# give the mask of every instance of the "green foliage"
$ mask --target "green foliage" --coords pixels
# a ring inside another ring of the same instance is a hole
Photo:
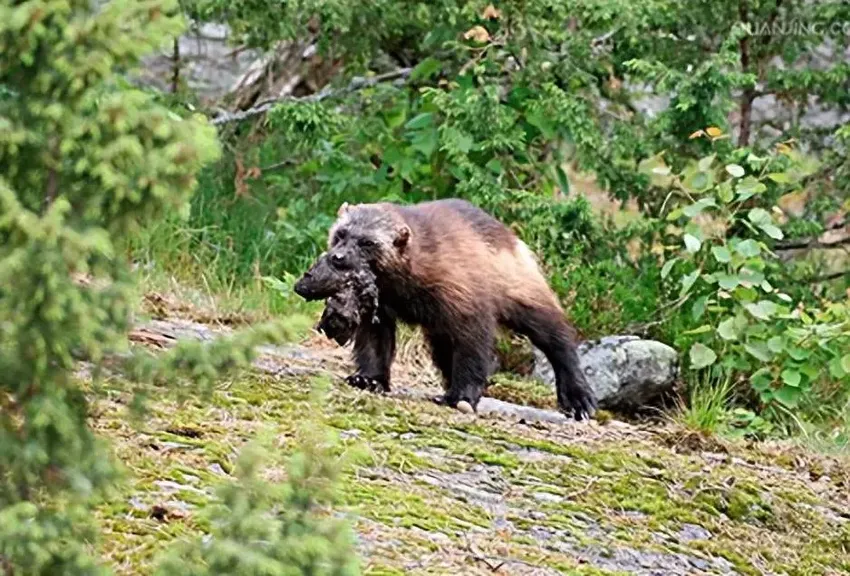
[[[321,441],[323,429],[304,421],[299,426],[299,449],[289,461],[286,483],[272,484],[261,477],[261,464],[268,460],[267,455],[258,445],[244,449],[237,463],[235,471],[236,481],[223,485],[219,491],[219,502],[205,511],[212,529],[209,536],[175,547],[159,566],[157,572],[163,576],[174,574],[199,576],[224,574],[257,575],[309,574],[320,576],[353,576],[360,573],[350,530],[344,521],[329,516],[326,510],[334,501],[338,469],[329,450]],[[314,401],[315,408],[321,409],[319,401]]]
[[[681,405],[677,418],[679,422],[689,429],[706,434],[710,434],[725,431],[729,424],[734,388],[732,381],[728,377],[723,380],[713,379],[709,372],[702,372],[703,377],[691,379],[689,388],[687,392],[687,403]]]
[[[659,185],[671,188],[668,243],[678,243],[678,250],[665,261],[662,273],[682,315],[689,317],[692,328],[680,334],[677,342],[687,350],[691,370],[708,369],[727,378],[746,378],[757,406],[775,417],[797,410],[816,416],[824,406],[840,406],[850,390],[850,309],[845,302],[816,301],[795,286],[797,281],[772,249],[784,236],[777,214],[782,214],[775,201],[783,191],[791,190],[817,168],[805,156],[787,146],[762,158],[744,150],[734,150],[720,161],[715,153],[695,161],[674,175],[659,154],[642,167]]]

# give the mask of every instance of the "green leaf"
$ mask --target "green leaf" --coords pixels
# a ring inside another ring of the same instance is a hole
[[[707,197],[699,200],[684,208],[683,211],[684,215],[691,219],[707,208],[716,206],[716,202],[713,198]]]
[[[801,380],[801,375],[798,371],[790,369],[786,369],[781,372],[781,377],[784,383],[788,386],[799,387]]]
[[[702,158],[698,162],[698,166],[700,171],[708,171],[716,158],[716,154],[711,154],[707,156]]]
[[[770,320],[776,313],[777,306],[774,302],[766,300],[761,300],[755,303],[747,303],[743,307],[755,317],[761,320]]]
[[[472,148],[474,142],[472,137],[466,134],[460,134],[457,139],[456,143],[459,151],[465,154],[469,152]]]
[[[769,236],[775,239],[781,239],[783,236],[781,230],[774,225],[771,215],[765,210],[761,208],[753,208],[748,213],[748,219]]]
[[[570,186],[568,178],[562,167],[556,164],[555,170],[559,188],[564,195],[568,194],[570,190]]]
[[[838,357],[835,357],[828,363],[830,375],[837,380],[844,378],[848,373],[848,371],[844,369],[842,358]]]
[[[772,219],[770,215],[767,211],[762,208],[752,208],[748,213],[748,218],[754,225],[760,226],[766,224],[772,224]]]
[[[691,310],[692,318],[696,321],[701,319],[704,314],[706,309],[706,305],[708,298],[707,296],[700,296],[694,303]]]
[[[391,128],[395,128],[401,125],[404,121],[406,117],[406,108],[400,107],[396,108],[388,111],[385,115],[385,119],[387,126]]]
[[[718,274],[716,276],[719,286],[725,290],[732,290],[738,286],[740,282],[738,275]]]
[[[712,329],[711,325],[706,324],[697,328],[683,332],[682,335],[696,335],[706,333],[711,331]]]
[[[773,380],[772,374],[768,368],[763,368],[750,375],[750,382],[753,389],[760,392],[768,390]]]
[[[681,297],[685,295],[691,288],[694,284],[698,278],[700,274],[700,270],[696,270],[682,278],[682,285],[679,296]]]
[[[740,165],[732,163],[733,164],[727,164],[725,168],[728,173],[733,177],[738,178],[743,177],[745,173],[744,169]]]
[[[749,258],[757,256],[761,253],[761,248],[758,242],[751,239],[747,239],[737,243],[734,247],[734,250],[744,257]]]
[[[772,352],[777,354],[783,352],[785,347],[783,339],[779,336],[774,336],[769,339],[767,343],[768,349]]]
[[[740,284],[749,288],[761,284],[764,280],[764,274],[758,271],[747,268],[741,268],[738,275]]]
[[[665,217],[666,221],[672,221],[677,219],[682,216],[683,212],[682,208],[678,208],[673,210]]]
[[[792,359],[796,361],[803,361],[809,358],[811,354],[811,352],[805,349],[795,345],[786,346],[787,352]]]
[[[661,270],[661,278],[665,280],[678,260],[678,258],[673,258],[665,262]]]
[[[737,195],[738,193],[739,200],[744,200],[766,191],[767,187],[761,182],[752,176],[747,176],[747,177],[739,181],[736,187]]]
[[[850,354],[846,354],[848,355],[843,356],[841,360],[841,363],[842,367],[846,373],[850,373]]]
[[[729,181],[724,181],[718,186],[717,191],[717,197],[725,204],[727,204],[733,200],[734,196],[731,185]]]
[[[794,408],[797,406],[802,395],[802,391],[798,388],[788,386],[784,386],[773,392],[773,395],[776,400],[788,408]]]
[[[410,75],[411,80],[416,80],[427,79],[434,75],[437,72],[441,70],[442,66],[441,61],[433,57],[428,57],[415,66]]]
[[[710,178],[708,172],[700,171],[695,173],[684,181],[683,184],[688,188],[697,191],[701,191],[708,187],[710,183]]]
[[[783,184],[787,184],[792,182],[792,181],[788,174],[783,172],[778,172],[776,173],[771,173],[767,175],[768,178],[777,183]]]
[[[702,244],[700,240],[694,236],[690,234],[685,234],[683,238],[685,246],[688,252],[693,253],[697,253],[700,249]]]
[[[411,147],[416,150],[420,151],[425,157],[430,157],[439,144],[439,135],[436,129],[432,129],[430,130],[424,130],[417,132],[415,136],[411,140]]]
[[[736,340],[738,338],[738,334],[735,319],[733,318],[727,318],[718,324],[717,331],[718,335],[725,340],[730,341]]]
[[[425,112],[427,113],[422,113],[416,116],[406,123],[405,128],[413,130],[420,129],[424,128],[431,125],[433,121],[433,114],[429,112]]]
[[[493,158],[484,166],[488,169],[495,174],[502,174],[503,170],[502,164],[499,159]]]
[[[662,152],[642,160],[638,165],[638,172],[645,175],[657,174],[656,170],[657,168],[666,167],[663,158],[663,152]]]
[[[782,239],[784,235],[779,228],[772,224],[765,224],[760,226],[761,230],[765,233],[772,238],[777,240]]]
[[[714,364],[717,359],[715,352],[706,346],[700,343],[695,343],[690,350],[690,365],[691,369],[701,369]]]
[[[731,261],[731,254],[729,250],[726,246],[713,246],[712,249],[712,253],[717,261],[721,263],[727,263]]]
[[[772,359],[772,355],[764,342],[758,341],[744,343],[744,347],[747,352],[754,357],[763,362],[768,362]]]

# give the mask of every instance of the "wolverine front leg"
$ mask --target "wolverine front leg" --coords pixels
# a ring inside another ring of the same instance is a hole
[[[379,312],[379,324],[367,322],[359,326],[356,333],[353,352],[356,369],[356,373],[347,377],[347,382],[354,387],[373,391],[386,392],[390,390],[390,369],[394,358],[396,341],[396,322],[385,314]]]
[[[489,374],[493,341],[495,330],[495,324],[479,318],[475,321],[471,319],[458,331],[453,343],[450,377],[445,395],[436,401],[456,408],[459,402],[466,401],[475,411],[485,388]]]

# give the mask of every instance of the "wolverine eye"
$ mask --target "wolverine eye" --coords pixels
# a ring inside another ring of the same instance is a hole
[[[347,231],[344,229],[339,229],[335,234],[333,239],[332,244],[336,244],[344,240],[346,240],[345,239],[347,235]]]
[[[358,245],[366,248],[374,246],[375,242],[372,240],[368,238],[362,238],[358,240]]]

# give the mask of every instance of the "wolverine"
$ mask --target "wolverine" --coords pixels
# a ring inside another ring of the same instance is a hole
[[[397,321],[421,328],[431,349],[431,357],[444,379],[444,394],[434,400],[454,408],[466,401],[475,411],[486,386],[498,327],[503,327],[523,335],[545,354],[554,369],[559,409],[580,421],[593,416],[598,404],[582,373],[569,326],[559,303],[545,279],[531,250],[509,228],[479,207],[461,199],[443,199],[406,206],[387,202],[355,205],[343,204],[329,232],[327,258],[341,271],[367,264],[373,273],[378,290],[378,323],[364,322],[356,328],[353,350],[356,372],[346,379],[354,387],[388,391],[390,387],[390,370],[395,355]]]

